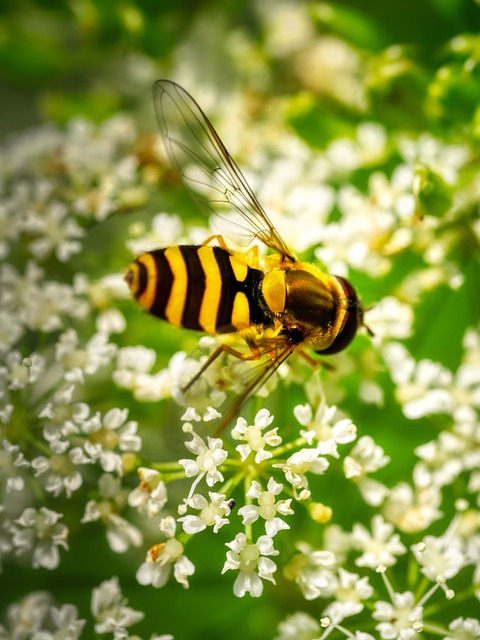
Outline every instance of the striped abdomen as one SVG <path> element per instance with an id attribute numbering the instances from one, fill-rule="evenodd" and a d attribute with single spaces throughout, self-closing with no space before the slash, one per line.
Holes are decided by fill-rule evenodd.
<path id="1" fill-rule="evenodd" d="M 212 334 L 238 331 L 255 324 L 265 323 L 267 319 L 259 301 L 261 281 L 264 275 L 262 271 L 249 267 L 246 262 L 218 246 L 174 246 L 145 253 L 133 262 L 126 276 L 132 294 L 148 312 L 175 325 Z"/>

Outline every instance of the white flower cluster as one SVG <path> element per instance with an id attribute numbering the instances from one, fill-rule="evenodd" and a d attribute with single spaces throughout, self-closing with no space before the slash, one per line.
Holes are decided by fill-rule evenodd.
<path id="1" fill-rule="evenodd" d="M 57 607 L 51 594 L 45 591 L 31 592 L 20 601 L 9 606 L 7 612 L 8 621 L 6 626 L 0 624 L 0 638 L 31 638 L 31 640 L 54 640 L 60 638 L 75 640 L 82 637 L 87 620 L 78 617 L 78 610 L 75 605 L 67 604 Z M 92 620 L 96 634 L 111 633 L 113 640 L 124 640 L 130 636 L 127 628 L 144 619 L 144 613 L 128 607 L 128 601 L 122 594 L 118 578 L 113 577 L 92 590 L 90 607 Z M 173 635 L 166 634 L 151 636 L 150 640 L 173 640 Z M 136 640 L 142 640 L 136 635 Z"/>
<path id="2" fill-rule="evenodd" d="M 14 138 L 0 152 L 1 197 L 0 216 L 0 402 L 0 479 L 5 497 L 1 507 L 2 556 L 15 555 L 35 568 L 57 569 L 61 550 L 67 551 L 71 526 L 96 520 L 103 522 L 111 548 L 120 553 L 143 542 L 143 533 L 120 514 L 127 505 L 128 491 L 123 488 L 121 478 L 133 468 L 142 444 L 137 422 L 128 418 L 128 410 L 115 406 L 115 402 L 89 402 L 96 394 L 103 395 L 102 385 L 108 384 L 113 359 L 119 349 L 110 337 L 125 330 L 125 318 L 113 305 L 125 296 L 127 288 L 118 275 L 89 279 L 75 263 L 84 244 L 89 242 L 90 227 L 117 211 L 144 203 L 147 191 L 133 146 L 138 135 L 132 120 L 118 116 L 99 127 L 80 121 L 74 122 L 64 131 L 47 126 Z M 67 501 L 81 495 L 82 510 L 75 524 L 60 512 L 70 511 Z M 89 490 L 89 501 L 81 490 Z"/>
<path id="3" fill-rule="evenodd" d="M 342 625 L 346 618 L 360 613 L 374 592 L 368 577 L 348 572 L 342 567 L 349 552 L 356 556 L 354 562 L 357 567 L 366 567 L 374 570 L 382 576 L 388 600 L 375 600 L 371 617 L 381 640 L 400 638 L 415 639 L 424 630 L 435 627 L 426 620 L 425 605 L 440 588 L 447 600 L 454 598 L 455 592 L 447 586 L 446 581 L 455 577 L 467 565 L 474 565 L 478 576 L 478 553 L 472 556 L 470 545 L 466 544 L 462 530 L 473 514 L 459 511 L 448 529 L 441 537 L 426 535 L 422 542 L 411 547 L 411 552 L 420 567 L 420 572 L 434 584 L 428 589 L 423 588 L 423 596 L 417 596 L 411 591 L 401 593 L 396 591 L 387 577 L 387 567 L 392 573 L 399 557 L 407 553 L 407 548 L 401 541 L 392 524 L 387 522 L 379 515 L 373 517 L 370 531 L 359 523 L 355 524 L 351 533 L 341 531 L 335 524 L 325 531 L 323 550 L 315 550 L 305 543 L 297 544 L 298 551 L 284 569 L 285 577 L 296 582 L 307 600 L 319 598 L 333 598 L 333 602 L 324 609 L 318 621 L 301 612 L 290 616 L 280 625 L 278 639 L 286 640 L 309 625 L 317 634 L 310 637 L 316 638 L 320 629 L 325 628 L 320 637 L 325 638 L 335 629 L 352 638 Z M 477 637 L 461 634 L 480 629 L 480 620 L 456 618 L 448 627 L 459 632 L 452 638 Z M 368 640 L 375 636 L 358 631 L 358 637 Z"/>
<path id="4" fill-rule="evenodd" d="M 329 467 L 329 458 L 340 459 L 339 447 L 352 442 L 356 436 L 356 428 L 348 418 L 338 418 L 336 408 L 327 406 L 323 401 L 314 413 L 310 405 L 296 406 L 295 413 L 302 426 L 295 441 L 284 447 L 276 428 L 270 428 L 275 418 L 264 409 L 259 411 L 251 425 L 241 416 L 232 431 L 232 439 L 242 442 L 233 449 L 221 439 L 213 437 L 202 438 L 191 422 L 201 423 L 202 417 L 194 410 L 189 408 L 183 418 L 193 421 L 184 423 L 183 431 L 192 437 L 184 444 L 194 457 L 179 460 L 177 468 L 183 468 L 184 477 L 194 479 L 178 510 L 180 517 L 176 521 L 184 531 L 179 533 L 173 516 L 162 517 L 159 526 L 164 539 L 151 547 L 137 574 L 139 582 L 159 587 L 166 583 L 172 566 L 175 580 L 188 587 L 188 577 L 194 573 L 194 564 L 183 554 L 189 538 L 210 528 L 216 534 L 225 526 L 231 527 L 238 514 L 244 528 L 226 545 L 229 549 L 222 573 L 232 569 L 238 572 L 233 591 L 238 597 L 248 593 L 257 598 L 263 593 L 262 579 L 275 583 L 273 575 L 278 568 L 272 557 L 281 553 L 274 546 L 274 539 L 280 532 L 290 529 L 288 521 L 293 516 L 292 499 L 308 506 L 310 515 L 319 522 L 328 522 L 330 510 L 313 501 L 308 479 L 325 473 Z M 148 518 L 157 518 L 166 504 L 166 488 L 162 477 L 167 478 L 175 469 L 167 466 L 162 475 L 153 469 L 140 469 L 140 486 L 130 494 L 129 502 Z M 365 442 L 359 441 L 345 458 L 344 471 L 346 479 L 358 476 L 364 478 L 388 462 L 380 447 L 376 446 L 371 438 L 364 437 Z M 238 505 L 237 500 L 229 497 L 234 488 L 242 481 L 246 483 L 245 504 Z M 254 468 L 270 470 L 265 483 L 254 475 Z M 209 409 L 202 420 L 207 423 L 220 414 L 215 410 Z M 255 537 L 253 529 L 259 524 L 263 530 Z M 201 480 L 205 481 L 207 492 L 200 493 Z M 392 553 L 400 547 L 394 536 Z M 221 490 L 210 490 L 215 484 L 221 484 Z M 387 527 L 386 536 L 392 531 Z"/>

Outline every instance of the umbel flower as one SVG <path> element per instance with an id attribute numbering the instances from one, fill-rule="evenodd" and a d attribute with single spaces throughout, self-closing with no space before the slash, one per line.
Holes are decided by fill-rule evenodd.
<path id="1" fill-rule="evenodd" d="M 234 540 L 226 544 L 230 549 L 227 553 L 227 559 L 222 570 L 222 574 L 229 570 L 238 570 L 239 572 L 234 584 L 234 594 L 240 598 L 248 592 L 253 597 L 260 597 L 263 591 L 263 585 L 262 580 L 267 580 L 275 584 L 273 574 L 278 567 L 269 556 L 276 556 L 279 552 L 273 548 L 273 540 L 267 535 L 260 536 L 255 543 L 248 541 L 245 533 L 238 533 Z"/>
<path id="2" fill-rule="evenodd" d="M 193 564 L 184 554 L 184 546 L 175 536 L 175 531 L 176 527 L 174 518 L 166 517 L 160 523 L 160 529 L 166 538 L 165 542 L 152 546 L 147 555 L 146 561 L 140 566 L 137 572 L 137 579 L 140 584 L 150 584 L 156 587 L 160 587 L 164 586 L 168 579 L 173 565 L 174 579 L 186 588 L 188 587 L 188 577 L 194 574 L 195 568 Z"/>

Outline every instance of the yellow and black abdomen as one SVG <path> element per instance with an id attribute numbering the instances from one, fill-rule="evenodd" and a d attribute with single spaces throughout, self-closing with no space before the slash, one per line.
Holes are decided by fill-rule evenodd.
<path id="1" fill-rule="evenodd" d="M 146 311 L 177 326 L 213 334 L 239 331 L 255 324 L 264 324 L 268 319 L 268 311 L 262 301 L 260 285 L 264 275 L 262 271 L 252 268 L 243 260 L 220 246 L 174 246 L 145 253 L 132 263 L 126 275 L 126 280 L 134 297 Z"/>

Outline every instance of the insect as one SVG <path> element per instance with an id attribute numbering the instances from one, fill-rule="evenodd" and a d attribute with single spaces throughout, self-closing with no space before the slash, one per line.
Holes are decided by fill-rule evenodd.
<path id="1" fill-rule="evenodd" d="M 182 391 L 187 391 L 207 368 L 221 353 L 226 352 L 243 360 L 260 361 L 222 422 L 229 423 L 252 392 L 257 390 L 294 351 L 299 350 L 309 361 L 314 359 L 304 351 L 306 347 L 322 355 L 335 354 L 349 345 L 363 321 L 363 306 L 351 284 L 343 277 L 328 275 L 312 264 L 298 261 L 276 230 L 209 120 L 192 96 L 178 84 L 167 80 L 158 80 L 153 88 L 157 118 L 169 158 L 186 185 L 203 192 L 202 205 L 223 225 L 224 235 L 249 245 L 255 238 L 274 251 L 261 266 L 255 247 L 244 253 L 229 250 L 222 236 L 216 236 L 219 245 L 211 245 L 209 240 L 202 245 L 171 246 L 147 252 L 134 259 L 125 277 L 133 296 L 146 311 L 174 325 L 211 334 L 238 333 L 248 348 L 241 351 L 224 342 L 211 354 L 198 373 Z"/>

